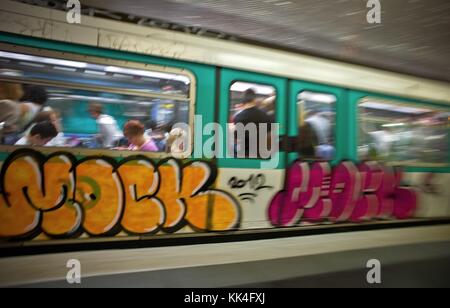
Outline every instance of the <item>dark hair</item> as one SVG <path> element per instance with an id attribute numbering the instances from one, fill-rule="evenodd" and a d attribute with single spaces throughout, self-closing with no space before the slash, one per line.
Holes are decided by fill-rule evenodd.
<path id="1" fill-rule="evenodd" d="M 250 102 L 254 101 L 257 97 L 256 92 L 256 90 L 252 88 L 248 88 L 244 93 L 244 102 Z"/>
<path id="2" fill-rule="evenodd" d="M 39 105 L 43 105 L 47 102 L 48 98 L 48 96 L 47 92 L 44 87 L 40 86 L 26 86 L 24 95 L 21 100 L 23 102 L 31 102 Z"/>
<path id="3" fill-rule="evenodd" d="M 32 127 L 30 134 L 31 136 L 40 135 L 41 139 L 51 138 L 55 138 L 58 134 L 58 132 L 55 126 L 51 123 L 47 121 L 45 122 L 41 122 Z"/>
<path id="4" fill-rule="evenodd" d="M 145 128 L 143 124 L 139 121 L 135 120 L 131 120 L 126 123 L 124 127 L 124 134 L 126 137 L 131 136 L 140 136 L 144 134 L 145 132 Z"/>

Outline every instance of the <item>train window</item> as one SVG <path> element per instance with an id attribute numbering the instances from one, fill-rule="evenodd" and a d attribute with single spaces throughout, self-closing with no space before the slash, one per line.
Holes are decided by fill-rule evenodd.
<path id="1" fill-rule="evenodd" d="M 0 74 L 0 78 L 14 79 L 22 81 L 25 80 L 29 83 L 34 82 L 51 85 L 58 85 L 70 83 L 80 87 L 97 88 L 95 89 L 107 88 L 108 92 L 142 94 L 154 94 L 178 96 L 186 99 L 189 95 L 190 85 L 191 82 L 188 76 L 176 73 L 160 72 L 144 69 L 129 68 L 121 66 L 92 63 L 62 59 L 0 51 L 0 61 L 1 67 Z"/>
<path id="2" fill-rule="evenodd" d="M 193 99 L 191 77 L 185 71 L 165 68 L 160 71 L 152 70 L 142 64 L 142 68 L 108 60 L 107 64 L 98 59 L 94 61 L 68 59 L 69 55 L 64 55 L 65 59 L 0 51 L 0 83 L 5 85 L 14 83 L 22 87 L 23 97 L 19 99 L 15 98 L 19 112 L 14 129 L 3 127 L 2 145 L 64 147 L 92 149 L 103 149 L 162 153 L 172 151 L 182 153 L 191 148 L 184 142 L 177 142 L 177 150 L 172 144 L 175 125 L 182 124 L 186 127 L 192 125 Z M 3 103 L 0 112 L 6 111 Z"/>
<path id="3" fill-rule="evenodd" d="M 246 82 L 236 81 L 231 85 L 230 90 L 229 135 L 234 135 L 234 138 L 229 138 L 228 145 L 229 153 L 233 153 L 236 158 L 258 158 L 269 159 L 263 155 L 261 151 L 270 152 L 271 129 L 272 124 L 276 122 L 275 118 L 276 102 L 276 89 L 272 86 Z"/>
<path id="4" fill-rule="evenodd" d="M 336 116 L 336 96 L 324 93 L 304 91 L 297 95 L 297 106 L 299 121 L 299 136 L 297 148 L 301 157 L 307 159 L 333 160 L 335 157 L 335 138 Z"/>
<path id="5" fill-rule="evenodd" d="M 423 107 L 418 107 L 414 105 L 367 98 L 359 102 L 359 141 L 358 154 L 360 159 L 377 159 L 409 165 L 429 163 L 447 165 L 448 161 L 449 137 L 449 124 L 450 112 L 429 106 Z"/>

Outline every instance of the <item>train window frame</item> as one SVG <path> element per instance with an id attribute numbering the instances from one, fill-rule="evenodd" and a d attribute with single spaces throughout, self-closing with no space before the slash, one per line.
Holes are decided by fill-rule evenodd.
<path id="1" fill-rule="evenodd" d="M 228 88 L 228 104 L 227 108 L 228 112 L 227 114 L 227 118 L 230 119 L 231 107 L 232 100 L 231 98 L 232 88 L 234 84 L 239 83 L 250 84 L 272 88 L 275 92 L 275 105 L 273 119 L 275 121 L 270 124 L 278 124 L 277 119 L 278 112 L 276 107 L 279 99 L 278 94 L 279 91 L 275 85 L 269 83 L 265 83 L 257 82 L 253 80 L 242 78 L 234 79 L 229 83 Z M 227 155 L 233 155 L 233 159 L 242 161 L 249 160 L 255 160 L 268 161 L 272 158 L 265 159 L 260 157 L 240 157 L 234 153 L 229 153 L 229 143 L 230 139 L 226 137 L 226 151 Z M 227 126 L 226 129 L 227 131 L 226 135 L 228 136 L 229 130 L 229 125 L 233 123 L 226 122 Z M 277 152 L 279 153 L 282 151 L 280 150 Z M 278 153 L 274 153 L 275 155 Z M 279 136 L 276 137 L 279 138 Z M 237 142 L 237 140 L 234 141 Z"/>
<path id="2" fill-rule="evenodd" d="M 299 133 L 301 134 L 300 111 L 298 107 L 299 103 L 299 97 L 302 93 L 309 92 L 315 94 L 322 94 L 326 95 L 333 96 L 335 100 L 333 104 L 334 104 L 334 128 L 333 132 L 334 142 L 333 146 L 334 148 L 334 154 L 332 159 L 311 158 L 309 157 L 301 157 L 300 153 L 297 153 L 302 160 L 314 162 L 322 161 L 333 162 L 338 158 L 338 144 L 337 140 L 338 136 L 338 111 L 339 97 L 334 93 L 326 91 L 322 91 L 306 88 L 305 88 L 298 91 L 295 97 L 296 120 L 297 124 L 297 128 L 299 129 Z"/>
<path id="3" fill-rule="evenodd" d="M 182 159 L 186 159 L 192 156 L 194 152 L 195 140 L 194 131 L 195 133 L 195 112 L 197 93 L 197 80 L 195 74 L 188 69 L 152 64 L 141 62 L 132 62 L 125 60 L 111 59 L 102 57 L 50 50 L 31 47 L 18 46 L 2 43 L 0 43 L 0 51 L 40 57 L 45 57 L 60 60 L 77 61 L 92 64 L 111 66 L 120 68 L 133 69 L 158 73 L 174 74 L 187 77 L 190 81 L 188 94 L 184 96 L 161 93 L 144 93 L 137 91 L 121 91 L 106 87 L 96 86 L 89 86 L 59 82 L 43 82 L 36 80 L 25 80 L 18 77 L 0 77 L 0 82 L 12 82 L 33 85 L 60 87 L 66 87 L 72 89 L 92 91 L 97 92 L 101 91 L 126 95 L 135 95 L 145 97 L 173 100 L 175 104 L 178 101 L 188 102 L 189 109 L 188 124 L 190 132 L 189 146 L 185 152 L 176 153 L 177 158 Z M 169 152 L 150 152 L 123 150 L 116 150 L 100 148 L 96 149 L 91 149 L 75 147 L 55 147 L 3 145 L 0 144 L 0 152 L 11 153 L 20 149 L 29 149 L 31 148 L 44 154 L 50 154 L 55 152 L 66 151 L 78 156 L 109 156 L 121 158 L 139 155 L 144 155 L 150 158 L 159 159 L 164 159 L 174 155 Z"/>
<path id="4" fill-rule="evenodd" d="M 357 100 L 357 105 L 356 134 L 357 160 L 361 161 L 363 158 L 358 154 L 358 149 L 361 145 L 359 140 L 360 136 L 359 130 L 362 122 L 361 109 L 360 105 L 369 102 L 377 102 L 383 104 L 400 107 L 419 108 L 425 108 L 430 109 L 434 111 L 446 113 L 450 113 L 450 109 L 445 106 L 433 104 L 429 104 L 425 102 L 409 102 L 399 99 L 390 99 L 382 98 L 374 96 L 366 96 Z M 393 160 L 392 161 L 386 160 L 382 160 L 387 166 L 398 167 L 417 167 L 428 168 L 426 167 L 435 168 L 445 168 L 450 167 L 450 135 L 448 135 L 447 146 L 448 150 L 447 155 L 447 163 L 436 163 L 416 162 Z"/>

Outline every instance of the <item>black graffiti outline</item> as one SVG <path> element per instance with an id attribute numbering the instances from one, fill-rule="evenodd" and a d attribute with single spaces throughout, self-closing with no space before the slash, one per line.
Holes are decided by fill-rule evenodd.
<path id="1" fill-rule="evenodd" d="M 265 175 L 260 173 L 261 174 L 253 175 L 255 174 L 250 175 L 248 179 L 246 180 L 240 180 L 236 177 L 233 177 L 229 180 L 228 185 L 233 189 L 239 189 L 243 188 L 248 185 L 249 185 L 252 190 L 257 191 L 264 189 L 271 189 L 275 188 L 273 186 L 265 185 L 266 181 L 266 177 Z"/>
<path id="2" fill-rule="evenodd" d="M 238 177 L 233 177 L 228 181 L 228 185 L 229 185 L 231 189 L 241 189 L 247 186 L 255 193 L 243 193 L 239 194 L 239 200 L 244 201 L 248 201 L 254 204 L 256 202 L 255 200 L 258 196 L 257 192 L 261 190 L 266 189 L 270 190 L 274 189 L 274 186 L 265 185 L 266 181 L 266 176 L 261 173 L 256 175 L 252 173 L 247 180 L 239 180 Z"/>
<path id="3" fill-rule="evenodd" d="M 243 194 L 239 194 L 239 197 L 241 201 L 250 201 L 251 203 L 255 203 L 255 198 L 259 197 L 258 196 L 257 194 L 251 193 L 241 193 Z"/>
<path id="4" fill-rule="evenodd" d="M 215 189 L 208 189 L 208 193 L 215 193 L 224 195 L 228 198 L 229 198 L 236 210 L 236 223 L 227 230 L 219 231 L 214 231 L 214 233 L 226 234 L 227 233 L 238 230 L 241 228 L 242 213 L 242 209 L 240 205 L 233 195 L 223 190 Z M 210 217 L 212 217 L 215 209 L 215 207 L 210 205 L 209 203 L 209 207 L 207 220 L 207 230 L 212 230 L 211 220 Z"/>

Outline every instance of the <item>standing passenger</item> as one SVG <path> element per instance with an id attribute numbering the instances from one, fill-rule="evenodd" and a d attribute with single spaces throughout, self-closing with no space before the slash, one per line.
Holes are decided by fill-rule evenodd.
<path id="1" fill-rule="evenodd" d="M 268 141 L 270 137 L 271 124 L 273 123 L 273 119 L 265 113 L 265 112 L 258 108 L 258 104 L 256 92 L 254 89 L 249 89 L 245 91 L 244 98 L 241 109 L 233 118 L 234 126 L 240 123 L 244 125 L 244 127 L 253 122 L 256 126 L 257 130 L 257 135 L 256 140 L 251 138 L 247 132 L 245 132 L 245 140 L 235 140 L 238 142 L 239 148 L 237 152 L 245 151 L 245 156 L 248 157 L 252 156 L 256 153 L 250 153 L 250 142 L 257 142 L 256 147 L 259 150 L 260 124 L 267 124 L 267 128 L 266 135 Z M 257 157 L 259 157 L 259 151 L 258 151 Z M 255 156 L 250 158 L 256 158 Z M 252 136 L 253 138 L 256 136 Z"/>
<path id="2" fill-rule="evenodd" d="M 20 119 L 23 114 L 23 110 L 22 109 L 17 102 L 22 97 L 23 93 L 22 86 L 18 84 L 10 83 L 6 83 L 0 82 L 0 127 L 1 125 L 0 134 L 0 144 L 13 145 L 19 138 L 19 123 Z"/>
<path id="3" fill-rule="evenodd" d="M 21 100 L 22 108 L 25 108 L 25 113 L 21 120 L 21 125 L 23 130 L 27 130 L 32 124 L 40 121 L 36 121 L 36 116 L 40 113 L 44 111 L 51 111 L 51 107 L 44 107 L 48 99 L 48 94 L 44 87 L 38 86 L 29 86 L 25 88 L 25 93 Z"/>
<path id="4" fill-rule="evenodd" d="M 315 131 L 309 122 L 305 122 L 304 125 L 299 128 L 298 138 L 296 146 L 297 150 L 299 154 L 302 159 L 317 159 L 316 152 L 316 148 L 319 143 L 318 138 Z"/>
<path id="5" fill-rule="evenodd" d="M 92 118 L 94 118 L 96 121 L 98 129 L 98 133 L 97 138 L 100 145 L 105 148 L 111 148 L 117 145 L 120 139 L 123 138 L 123 134 L 119 128 L 116 120 L 111 116 L 103 114 L 103 105 L 96 103 L 91 103 L 89 107 L 89 112 Z"/>

